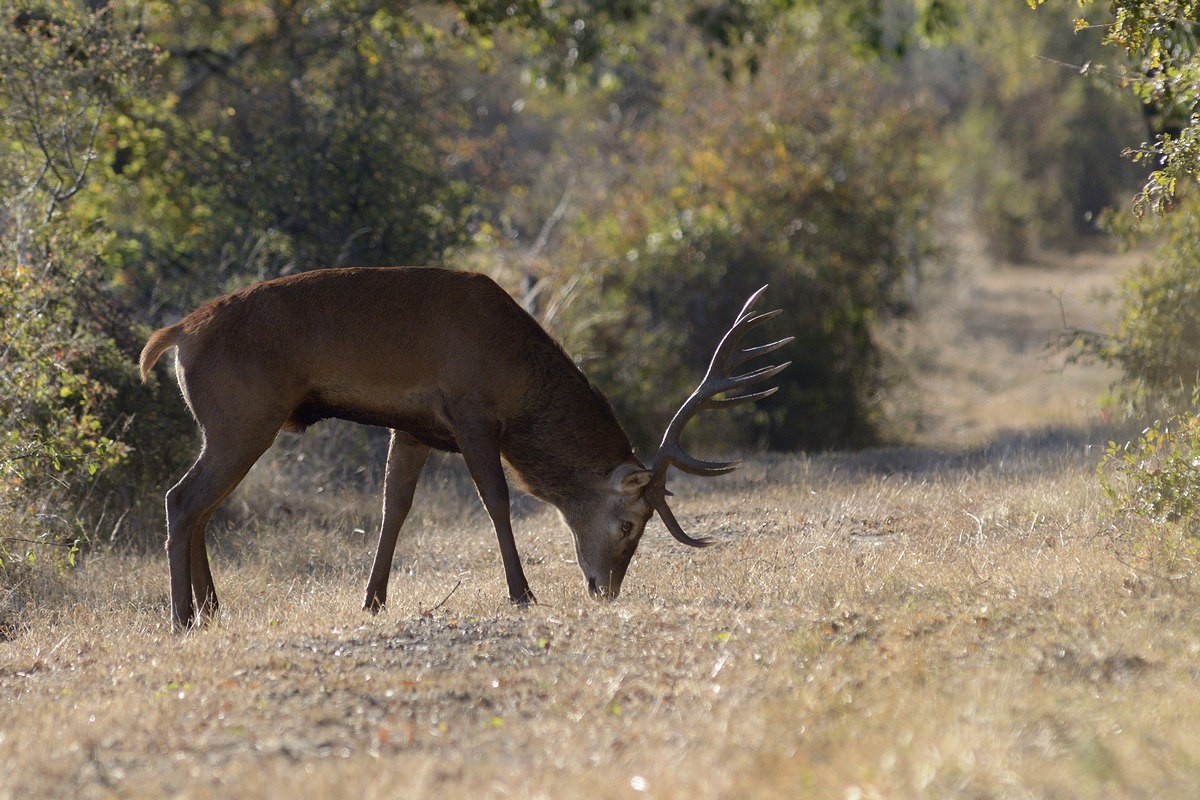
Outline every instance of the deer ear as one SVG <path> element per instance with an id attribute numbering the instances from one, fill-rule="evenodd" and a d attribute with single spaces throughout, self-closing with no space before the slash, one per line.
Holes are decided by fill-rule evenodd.
<path id="1" fill-rule="evenodd" d="M 612 476 L 615 487 L 618 493 L 625 496 L 630 496 L 640 493 L 649 483 L 653 476 L 653 471 L 646 469 L 634 469 L 627 471 L 618 467 L 619 471 Z"/>

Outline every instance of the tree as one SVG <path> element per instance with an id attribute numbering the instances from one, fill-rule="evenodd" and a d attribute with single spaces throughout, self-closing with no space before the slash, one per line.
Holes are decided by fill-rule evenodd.
<path id="1" fill-rule="evenodd" d="M 101 159 L 103 131 L 120 108 L 145 89 L 157 54 L 136 34 L 134 25 L 113 7 L 63 3 L 27 3 L 18 10 L 6 3 L 0 16 L 0 125 L 7 133 L 0 145 L 0 366 L 0 514 L 36 515 L 46 521 L 31 540 L 77 540 L 103 519 L 114 468 L 129 461 L 130 395 L 138 391 L 131 360 L 137 341 L 132 320 L 108 292 L 100 262 L 113 237 L 110 230 L 75 206 Z M 0 542 L 0 563 L 17 552 Z"/>

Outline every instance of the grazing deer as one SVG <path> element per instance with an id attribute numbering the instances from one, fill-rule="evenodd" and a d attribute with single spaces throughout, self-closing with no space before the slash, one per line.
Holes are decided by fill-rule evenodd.
<path id="1" fill-rule="evenodd" d="M 363 608 L 374 612 L 384 606 L 397 535 L 409 511 L 418 477 L 431 448 L 461 453 L 495 528 L 511 601 L 523 604 L 534 602 L 514 541 L 504 462 L 522 489 L 556 506 L 573 533 L 578 561 L 592 594 L 615 598 L 648 519 L 656 511 L 678 541 L 697 548 L 711 543 L 687 536 L 666 504 L 668 466 L 699 475 L 719 475 L 734 469 L 739 462 L 707 462 L 685 453 L 678 442 L 681 430 L 699 410 L 758 400 L 776 389 L 717 399 L 778 374 L 788 363 L 733 376 L 732 371 L 749 359 L 779 350 L 793 338 L 742 350 L 738 344 L 747 330 L 781 313 L 750 314 L 764 288 L 753 294 L 718 347 L 703 383 L 676 413 L 649 468 L 639 461 L 610 404 L 552 338 L 506 292 L 484 275 L 433 268 L 357 268 L 318 270 L 259 283 L 218 298 L 151 336 L 139 358 L 143 381 L 165 350 L 177 347 L 176 373 L 182 394 L 202 432 L 201 455 L 166 497 L 172 619 L 177 628 L 189 627 L 216 611 L 218 603 L 206 551 L 207 521 L 282 430 L 298 431 L 331 416 L 392 429 L 384 482 L 383 519 Z"/>

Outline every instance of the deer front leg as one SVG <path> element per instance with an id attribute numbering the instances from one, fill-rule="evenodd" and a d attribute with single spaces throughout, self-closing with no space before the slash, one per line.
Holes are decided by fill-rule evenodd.
<path id="1" fill-rule="evenodd" d="M 459 423 L 457 432 L 460 448 L 482 501 L 490 516 L 497 536 L 511 602 L 522 605 L 528 605 L 536 602 L 523 570 L 511 525 L 509 492 L 501 461 L 499 445 L 499 423 L 470 419 Z"/>
<path id="2" fill-rule="evenodd" d="M 384 482 L 383 516 L 377 549 L 367 586 L 363 609 L 375 614 L 386 605 L 388 583 L 399 532 L 410 510 L 417 482 L 430 449 L 407 434 L 393 429 L 390 440 Z"/>

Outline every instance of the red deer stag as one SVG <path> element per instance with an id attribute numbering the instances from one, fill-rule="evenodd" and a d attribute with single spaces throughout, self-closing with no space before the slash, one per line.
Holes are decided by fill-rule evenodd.
<path id="1" fill-rule="evenodd" d="M 417 479 L 431 448 L 461 453 L 495 528 L 511 601 L 534 602 L 514 541 L 504 462 L 522 489 L 556 506 L 572 531 L 579 564 L 592 594 L 615 598 L 648 519 L 657 511 L 675 538 L 696 548 L 710 543 L 687 536 L 666 505 L 668 467 L 699 475 L 719 475 L 734 469 L 738 462 L 707 462 L 685 453 L 679 443 L 680 431 L 697 411 L 765 398 L 776 389 L 737 395 L 744 387 L 773 377 L 789 364 L 764 367 L 736 376 L 732 371 L 749 359 L 776 351 L 792 339 L 740 350 L 739 342 L 747 330 L 778 315 L 777 311 L 752 316 L 751 310 L 764 288 L 753 294 L 717 348 L 704 381 L 676 414 L 649 469 L 638 459 L 610 404 L 559 346 L 506 292 L 484 275 L 433 268 L 354 268 L 317 270 L 260 283 L 216 299 L 151 336 L 139 358 L 143 381 L 165 350 L 177 347 L 177 381 L 202 434 L 202 450 L 192 467 L 166 495 L 167 537 L 173 625 L 185 629 L 216 611 L 218 603 L 206 551 L 205 530 L 211 516 L 282 430 L 300 431 L 319 420 L 334 417 L 392 429 L 384 481 L 383 520 L 363 608 L 377 612 L 384 604 L 397 535 L 410 509 Z"/>

